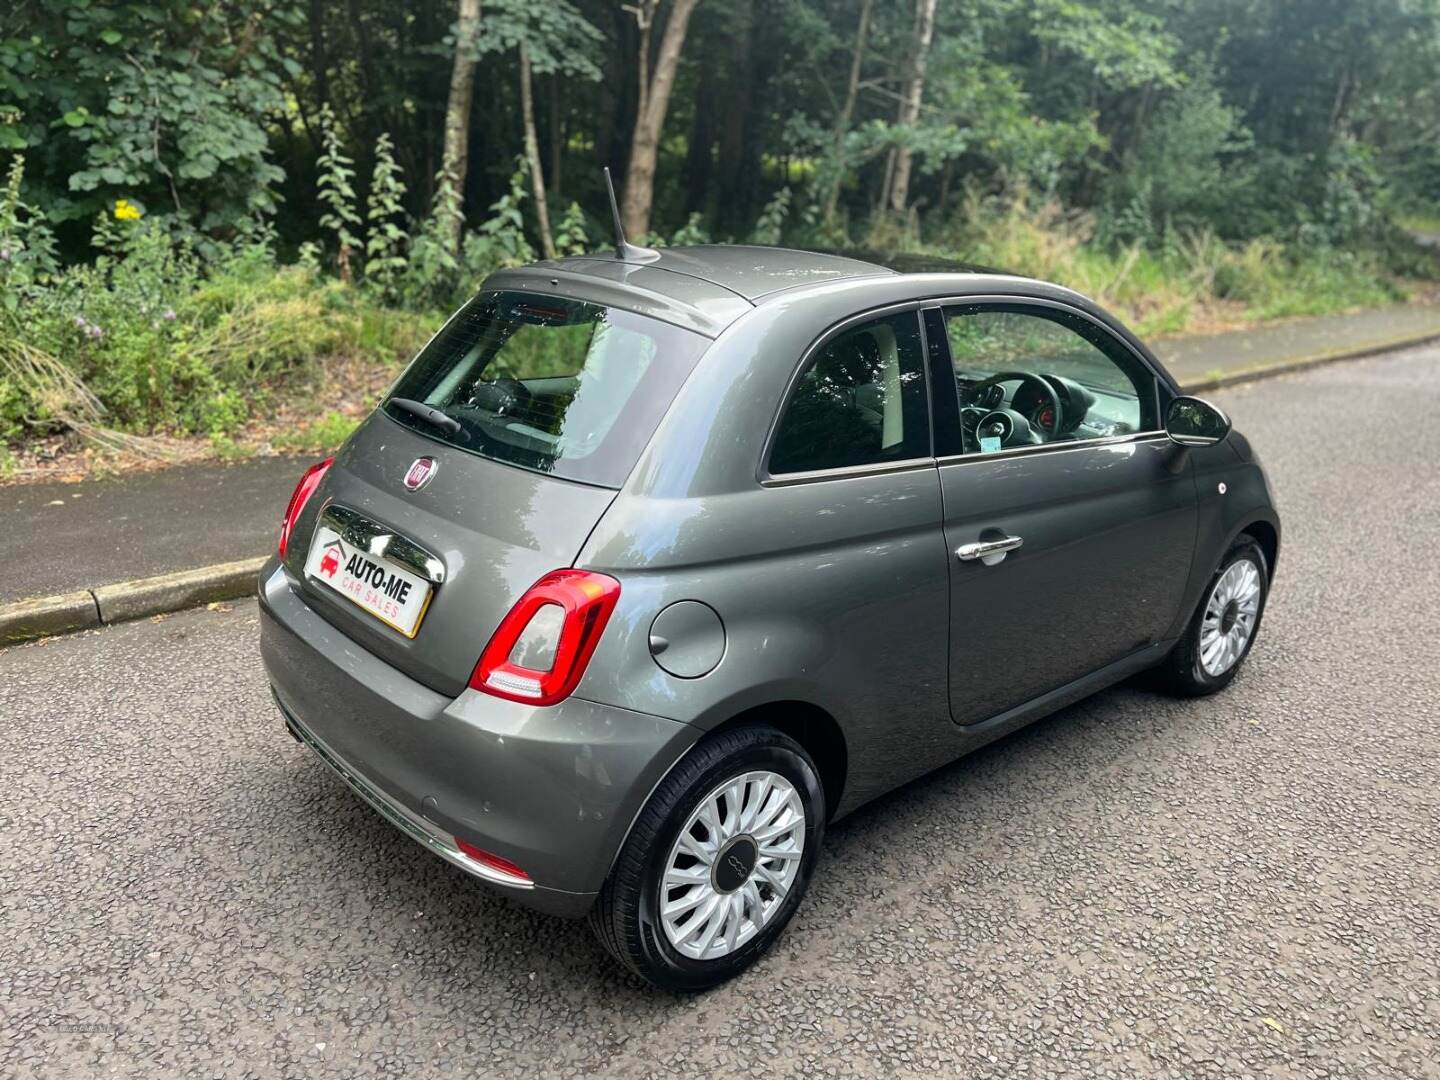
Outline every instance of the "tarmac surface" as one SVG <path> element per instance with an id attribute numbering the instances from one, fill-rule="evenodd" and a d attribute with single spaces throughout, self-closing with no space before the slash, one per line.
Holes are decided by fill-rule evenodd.
<path id="1" fill-rule="evenodd" d="M 1216 392 L 1267 463 L 1286 526 L 1275 589 L 1255 650 L 1231 688 L 1212 699 L 1177 701 L 1128 685 L 1102 693 L 864 808 L 829 831 L 813 889 L 778 947 L 751 972 L 702 997 L 660 995 L 621 975 L 580 925 L 512 908 L 384 823 L 283 732 L 259 666 L 253 601 L 0 650 L 0 1076 L 863 1075 L 1440 1077 L 1440 424 L 1440 349 L 1424 348 Z"/>

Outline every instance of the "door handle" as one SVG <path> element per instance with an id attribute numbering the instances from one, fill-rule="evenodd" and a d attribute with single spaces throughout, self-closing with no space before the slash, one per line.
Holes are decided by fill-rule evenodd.
<path id="1" fill-rule="evenodd" d="M 957 558 L 963 561 L 981 560 L 987 565 L 993 565 L 1003 559 L 1005 554 L 1022 546 L 1023 538 L 1016 536 L 1007 536 L 1000 539 L 988 541 L 980 541 L 964 544 L 955 550 Z"/>

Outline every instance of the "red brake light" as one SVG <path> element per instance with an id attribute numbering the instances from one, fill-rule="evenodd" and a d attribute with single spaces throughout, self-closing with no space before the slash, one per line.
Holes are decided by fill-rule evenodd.
<path id="1" fill-rule="evenodd" d="M 567 698 L 579 682 L 620 595 L 620 582 L 603 574 L 574 569 L 560 569 L 547 574 L 526 592 L 500 623 L 474 669 L 468 686 L 495 696 L 536 705 L 550 705 Z M 548 636 L 548 641 L 535 641 L 533 632 L 521 652 L 534 653 L 538 643 L 540 655 L 552 655 L 548 669 L 526 666 L 526 662 L 541 663 L 530 655 L 514 656 L 533 620 Z M 542 609 L 552 606 L 562 610 L 563 619 L 554 627 L 553 613 L 542 613 Z"/>
<path id="2" fill-rule="evenodd" d="M 283 521 L 278 546 L 279 556 L 283 559 L 286 554 L 289 540 L 297 520 L 308 501 L 323 479 L 334 458 L 330 457 L 308 468 L 301 478 L 290 498 Z"/>

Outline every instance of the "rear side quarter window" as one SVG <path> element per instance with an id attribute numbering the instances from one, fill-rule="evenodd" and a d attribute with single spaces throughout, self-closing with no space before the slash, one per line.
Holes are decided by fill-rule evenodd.
<path id="1" fill-rule="evenodd" d="M 851 469 L 927 457 L 930 453 L 929 413 L 917 312 L 907 311 L 849 327 L 822 344 L 802 369 L 789 394 L 772 439 L 768 468 L 770 475 Z"/>

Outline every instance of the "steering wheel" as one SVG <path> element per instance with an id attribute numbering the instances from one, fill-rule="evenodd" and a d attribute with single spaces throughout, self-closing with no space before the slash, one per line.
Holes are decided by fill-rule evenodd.
<path id="1" fill-rule="evenodd" d="M 491 409 L 499 416 L 505 416 L 516 408 L 533 400 L 534 394 L 517 378 L 503 376 L 488 380 L 477 383 L 472 391 L 471 404 Z"/>
<path id="2" fill-rule="evenodd" d="M 972 387 L 972 392 L 1004 382 L 1018 380 L 1039 390 L 1051 407 L 1051 423 L 1041 428 L 1048 441 L 1057 437 L 1063 428 L 1062 405 L 1058 394 L 1049 381 L 1034 373 L 1015 371 L 1002 371 L 991 375 Z M 1012 438 L 1022 425 L 1007 424 L 1006 439 Z M 1007 409 L 999 410 L 1006 419 L 1019 414 Z M 1027 416 L 1025 428 L 1028 435 L 1029 427 Z M 994 416 L 993 412 L 984 419 Z"/>

